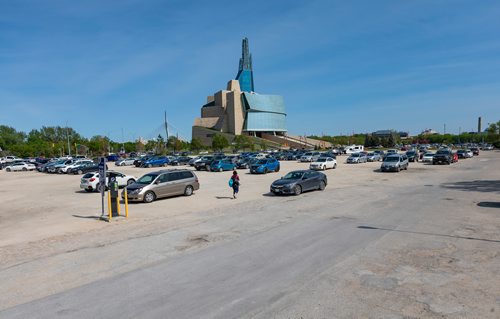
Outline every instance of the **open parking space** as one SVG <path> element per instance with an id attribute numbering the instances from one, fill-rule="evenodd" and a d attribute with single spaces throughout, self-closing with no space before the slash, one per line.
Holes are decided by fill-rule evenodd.
<path id="1" fill-rule="evenodd" d="M 411 163 L 408 170 L 397 173 L 381 173 L 379 163 L 345 164 L 345 156 L 338 156 L 338 168 L 324 171 L 330 181 L 325 191 L 305 193 L 299 197 L 269 195 L 270 182 L 292 170 L 308 168 L 308 163 L 283 162 L 281 172 L 253 176 L 246 170 L 239 170 L 242 184 L 239 199 L 233 200 L 227 182 L 232 172 L 197 172 L 201 186 L 193 196 L 162 199 L 149 204 L 131 204 L 129 220 L 118 218 L 109 223 L 96 220 L 101 211 L 99 194 L 79 190 L 79 176 L 42 174 L 34 172 L 1 173 L 0 198 L 4 204 L 0 214 L 0 282 L 0 310 L 88 284 L 96 284 L 97 291 L 102 291 L 101 280 L 157 264 L 169 263 L 160 272 L 183 268 L 191 270 L 193 288 L 202 291 L 214 286 L 220 295 L 229 298 L 230 293 L 202 275 L 201 269 L 209 269 L 214 273 L 226 269 L 237 269 L 247 259 L 262 255 L 264 260 L 255 259 L 256 270 L 247 264 L 244 275 L 236 270 L 235 276 L 248 276 L 261 267 L 264 271 L 262 280 L 255 280 L 256 288 L 271 292 L 257 297 L 240 290 L 254 291 L 243 284 L 235 293 L 244 300 L 258 298 L 255 308 L 264 309 L 262 317 L 286 313 L 290 317 L 307 314 L 314 309 L 313 290 L 324 305 L 337 306 L 343 300 L 347 316 L 369 314 L 369 305 L 396 304 L 409 315 L 428 317 L 437 313 L 460 313 L 456 305 L 467 301 L 466 296 L 471 292 L 492 296 L 499 290 L 486 280 L 498 275 L 494 270 L 500 256 L 489 253 L 497 247 L 499 223 L 496 206 L 483 204 L 498 202 L 498 165 L 500 152 L 484 152 L 479 156 L 450 165 Z M 296 278 L 279 277 L 262 262 L 274 255 L 281 256 L 291 264 L 282 266 L 284 272 L 296 273 Z M 496 309 L 494 298 L 487 297 L 470 303 L 465 309 L 487 319 L 489 313 L 477 309 Z M 170 303 L 176 317 L 198 316 L 196 312 L 177 312 L 189 301 L 187 297 Z M 156 168 L 109 167 L 137 177 Z M 303 259 L 318 263 L 319 268 L 311 267 L 290 254 L 294 250 L 304 253 Z M 399 292 L 401 296 L 392 301 L 383 299 L 384 292 Z M 347 300 L 365 300 L 369 297 L 365 306 L 349 307 Z M 459 287 L 464 290 L 453 298 L 440 295 Z M 213 269 L 203 262 L 217 257 L 221 262 Z M 242 308 L 235 307 L 228 317 L 240 317 Z M 169 282 L 175 271 L 155 280 Z M 223 300 L 203 299 L 221 308 Z M 338 286 L 325 284 L 325 276 L 336 282 Z M 377 313 L 389 315 L 395 313 L 379 308 Z M 317 312 L 317 317 L 327 317 L 328 312 Z M 88 301 L 85 290 L 77 295 Z M 434 294 L 433 300 L 425 300 L 425 294 Z M 283 299 L 274 297 L 284 288 Z M 434 279 L 443 285 L 427 285 Z M 129 289 L 123 298 L 135 296 Z M 336 295 L 335 301 L 326 297 L 330 294 Z M 291 247 L 281 245 L 282 241 L 288 242 Z M 445 259 L 458 261 L 444 264 Z"/>

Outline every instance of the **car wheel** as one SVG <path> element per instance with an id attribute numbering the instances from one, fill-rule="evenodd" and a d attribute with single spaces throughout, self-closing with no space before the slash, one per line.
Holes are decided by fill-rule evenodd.
<path id="1" fill-rule="evenodd" d="M 400 172 L 401 168 L 398 166 L 396 171 L 399 172 Z"/>
<path id="2" fill-rule="evenodd" d="M 319 186 L 319 190 L 323 191 L 326 187 L 326 185 L 324 181 L 320 181 Z"/>
<path id="3" fill-rule="evenodd" d="M 221 168 L 223 167 L 219 168 L 219 172 L 223 172 L 223 168 Z"/>
<path id="4" fill-rule="evenodd" d="M 294 191 L 294 195 L 300 195 L 302 191 L 302 189 L 300 185 L 296 185 L 293 190 Z"/>
<path id="5" fill-rule="evenodd" d="M 326 165 L 324 165 L 323 167 L 322 165 L 322 170 L 325 171 L 326 169 Z"/>
<path id="6" fill-rule="evenodd" d="M 152 164 L 148 164 L 147 167 L 150 168 L 152 167 Z"/>
<path id="7" fill-rule="evenodd" d="M 127 186 L 132 184 L 136 182 L 135 181 L 134 179 L 129 179 L 127 182 Z"/>
<path id="8" fill-rule="evenodd" d="M 78 170 L 77 173 L 79 174 L 83 174 L 83 171 L 82 170 Z"/>
<path id="9" fill-rule="evenodd" d="M 198 167 L 196 167 L 196 170 L 198 171 L 202 170 Z"/>
<path id="10" fill-rule="evenodd" d="M 280 166 L 278 165 L 276 169 L 276 172 L 279 172 L 280 170 Z"/>
<path id="11" fill-rule="evenodd" d="M 264 173 L 265 174 L 267 174 L 269 172 L 267 168 L 265 168 Z"/>
<path id="12" fill-rule="evenodd" d="M 84 188 L 85 192 L 92 192 L 92 189 L 85 188 L 85 190 Z"/>
<path id="13" fill-rule="evenodd" d="M 154 201 L 156 196 L 155 195 L 152 191 L 148 191 L 144 196 L 144 199 L 143 199 L 145 203 L 150 203 Z"/>
<path id="14" fill-rule="evenodd" d="M 167 165 L 168 164 L 164 163 L 163 162 L 162 167 L 166 167 Z"/>
<path id="15" fill-rule="evenodd" d="M 10 168 L 6 168 L 7 173 L 8 172 L 11 172 L 11 169 Z"/>
<path id="16" fill-rule="evenodd" d="M 22 171 L 27 171 L 27 169 L 28 168 L 24 167 L 23 166 Z"/>
<path id="17" fill-rule="evenodd" d="M 192 186 L 188 186 L 185 188 L 184 195 L 187 196 L 191 196 L 193 193 L 193 188 Z"/>
<path id="18" fill-rule="evenodd" d="M 210 171 L 210 166 L 208 165 L 205 166 L 206 170 L 206 171 Z"/>
<path id="19" fill-rule="evenodd" d="M 333 167 L 333 169 L 336 169 L 337 165 L 336 162 Z"/>

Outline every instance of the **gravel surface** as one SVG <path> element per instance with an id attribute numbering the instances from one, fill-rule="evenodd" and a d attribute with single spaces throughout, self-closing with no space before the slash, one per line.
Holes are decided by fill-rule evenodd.
<path id="1" fill-rule="evenodd" d="M 270 183 L 290 170 L 306 168 L 307 164 L 283 161 L 281 172 L 264 175 L 252 175 L 240 172 L 242 183 L 240 197 L 233 201 L 227 181 L 232 173 L 197 172 L 202 187 L 191 198 L 183 196 L 156 201 L 151 204 L 131 204 L 129 219 L 117 218 L 110 223 L 97 220 L 101 211 L 99 194 L 79 191 L 79 176 L 49 175 L 34 172 L 0 173 L 0 318 L 86 318 L 90 317 L 161 318 L 418 318 L 500 318 L 500 308 L 500 152 L 493 151 L 452 165 L 436 166 L 412 162 L 408 171 L 397 173 L 379 173 L 379 163 L 344 164 L 345 157 L 339 157 L 338 169 L 326 171 L 329 183 L 325 191 L 308 192 L 297 197 L 273 196 L 268 193 Z M 152 169 L 121 167 L 115 170 L 139 177 Z"/>

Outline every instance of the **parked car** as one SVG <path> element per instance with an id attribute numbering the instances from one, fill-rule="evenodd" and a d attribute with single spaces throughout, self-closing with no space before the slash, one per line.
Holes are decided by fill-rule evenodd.
<path id="1" fill-rule="evenodd" d="M 406 156 L 408 157 L 408 161 L 411 162 L 418 162 L 419 160 L 419 156 L 418 152 L 411 150 L 406 152 Z"/>
<path id="2" fill-rule="evenodd" d="M 312 170 L 318 170 L 335 169 L 337 165 L 337 160 L 331 157 L 321 157 L 316 160 L 316 161 L 311 163 L 309 167 Z"/>
<path id="3" fill-rule="evenodd" d="M 408 157 L 404 154 L 393 154 L 385 157 L 381 165 L 381 170 L 382 172 L 389 171 L 394 171 L 398 172 L 401 170 L 407 170 L 408 168 Z"/>
<path id="4" fill-rule="evenodd" d="M 236 164 L 236 168 L 241 169 L 248 169 L 250 166 L 260 160 L 255 158 L 250 158 L 246 157 L 248 158 L 243 158 L 239 160 Z"/>
<path id="5" fill-rule="evenodd" d="M 471 150 L 474 156 L 475 154 L 476 156 L 480 154 L 479 153 L 480 149 L 477 147 L 473 147 L 469 150 Z"/>
<path id="6" fill-rule="evenodd" d="M 382 158 L 380 154 L 379 153 L 371 152 L 369 153 L 367 153 L 367 161 L 370 162 L 381 161 Z"/>
<path id="7" fill-rule="evenodd" d="M 166 166 L 170 163 L 170 159 L 166 156 L 156 156 L 147 160 L 142 163 L 142 167 L 150 167 L 148 168 L 159 166 Z"/>
<path id="8" fill-rule="evenodd" d="M 60 169 L 69 165 L 70 165 L 76 161 L 77 160 L 71 159 L 63 159 L 63 160 L 56 162 L 52 165 L 50 165 L 46 167 L 46 171 L 50 173 L 59 173 Z"/>
<path id="9" fill-rule="evenodd" d="M 80 188 L 88 192 L 96 191 L 100 192 L 99 175 L 99 171 L 89 172 L 82 176 L 80 183 Z M 131 184 L 136 181 L 136 177 L 123 174 L 119 172 L 108 170 L 110 171 L 106 171 L 106 182 L 105 186 L 108 187 L 110 177 L 115 177 L 117 183 L 119 187 L 123 187 Z"/>
<path id="10" fill-rule="evenodd" d="M 213 171 L 221 172 L 224 171 L 234 170 L 236 166 L 230 159 L 225 159 L 221 160 L 214 160 L 210 165 L 210 170 Z"/>
<path id="11" fill-rule="evenodd" d="M 125 166 L 134 165 L 136 158 L 131 157 L 129 158 L 123 158 L 116 161 L 115 160 L 115 165 L 118 166 Z"/>
<path id="12" fill-rule="evenodd" d="M 253 174 L 266 174 L 269 172 L 279 172 L 280 168 L 280 163 L 277 159 L 273 158 L 269 158 L 267 159 L 261 159 L 251 165 L 250 166 L 250 173 Z"/>
<path id="13" fill-rule="evenodd" d="M 92 165 L 90 164 L 96 164 L 91 160 L 74 160 L 76 161 L 68 165 L 65 165 L 61 167 L 58 169 L 58 173 L 68 173 L 68 169 L 69 170 L 78 166 L 86 164 Z"/>
<path id="14" fill-rule="evenodd" d="M 449 149 L 439 149 L 433 157 L 432 163 L 433 165 L 438 164 L 449 164 L 453 163 L 453 158 L 452 151 Z M 458 156 L 460 156 L 458 153 L 457 151 Z"/>
<path id="15" fill-rule="evenodd" d="M 186 165 L 190 162 L 191 158 L 192 157 L 184 156 L 179 156 L 171 160 L 169 164 L 173 166 Z"/>
<path id="16" fill-rule="evenodd" d="M 312 162 L 316 160 L 320 157 L 320 152 L 306 152 L 308 153 L 304 153 L 300 158 L 300 162 Z"/>
<path id="17" fill-rule="evenodd" d="M 349 163 L 366 163 L 367 161 L 367 156 L 363 153 L 353 153 L 347 158 L 346 162 Z"/>
<path id="18" fill-rule="evenodd" d="M 150 203 L 159 198 L 180 195 L 191 196 L 194 191 L 199 189 L 200 185 L 197 177 L 192 171 L 185 169 L 173 169 L 171 170 L 163 170 L 149 173 L 143 176 L 133 183 L 126 187 L 127 191 L 128 200 L 133 201 L 142 201 L 148 203 Z M 125 197 L 124 192 L 120 196 Z"/>
<path id="19" fill-rule="evenodd" d="M 432 152 L 429 152 L 425 153 L 422 157 L 422 162 L 427 162 L 432 163 L 434 155 L 436 154 Z"/>
<path id="20" fill-rule="evenodd" d="M 314 190 L 324 190 L 327 185 L 327 176 L 323 173 L 311 170 L 299 170 L 290 172 L 280 179 L 273 182 L 270 187 L 270 191 L 275 194 L 289 194 L 298 195 L 305 191 Z"/>
<path id="21" fill-rule="evenodd" d="M 35 165 L 31 163 L 21 162 L 10 162 L 5 168 L 5 169 L 7 172 L 16 171 L 32 171 L 36 169 L 36 167 Z"/>
<path id="22" fill-rule="evenodd" d="M 69 174 L 80 175 L 89 172 L 99 171 L 99 166 L 97 163 L 93 162 L 91 163 L 86 163 L 75 167 L 70 169 L 68 169 L 67 173 Z M 106 163 L 106 169 L 108 169 L 108 165 Z"/>

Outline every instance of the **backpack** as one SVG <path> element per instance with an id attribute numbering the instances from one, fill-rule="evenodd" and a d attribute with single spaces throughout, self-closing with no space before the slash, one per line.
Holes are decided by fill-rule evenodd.
<path id="1" fill-rule="evenodd" d="M 229 183 L 229 187 L 232 187 L 234 183 L 234 179 L 232 178 L 230 178 Z"/>

